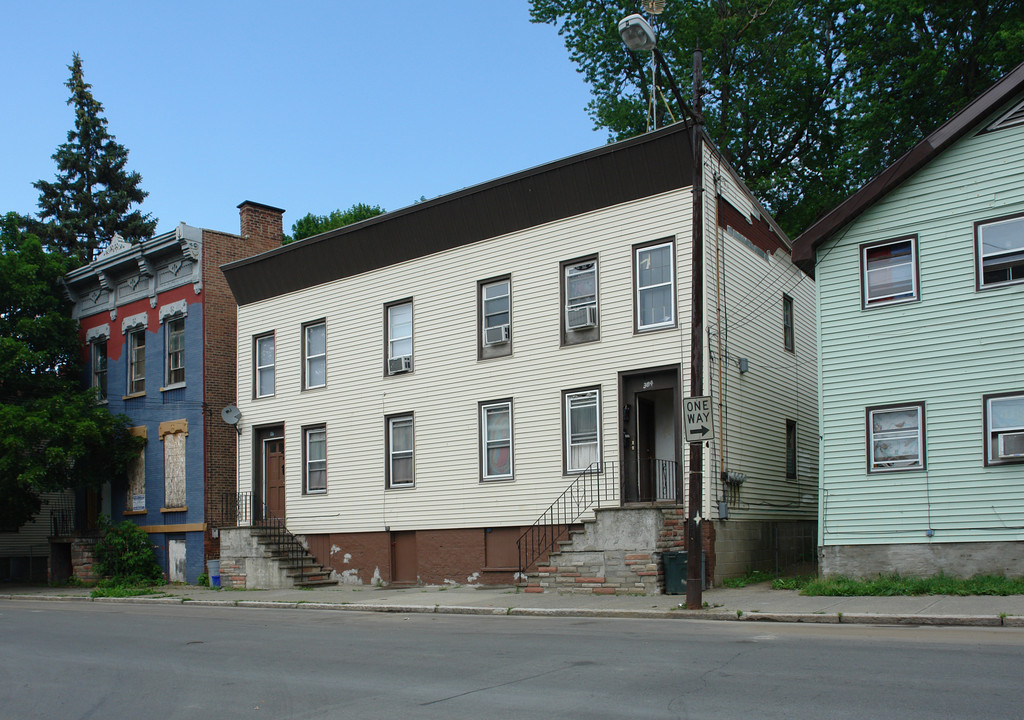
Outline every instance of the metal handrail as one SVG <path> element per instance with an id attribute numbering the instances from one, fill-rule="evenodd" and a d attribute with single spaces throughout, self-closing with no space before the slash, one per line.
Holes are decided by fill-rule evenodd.
<path id="1" fill-rule="evenodd" d="M 310 554 L 298 539 L 288 530 L 284 519 L 278 517 L 271 512 L 264 501 L 251 492 L 222 493 L 220 527 L 245 527 L 258 529 L 261 537 L 278 548 L 281 557 L 298 570 L 298 582 L 304 581 L 308 575 L 306 561 Z"/>
<path id="2" fill-rule="evenodd" d="M 621 503 L 621 489 L 617 480 L 615 463 L 593 463 L 586 469 L 580 472 L 575 479 L 566 489 L 517 540 L 520 578 L 542 557 L 555 549 L 559 540 L 568 536 L 570 526 L 574 524 L 591 508 L 612 502 L 617 506 Z"/>

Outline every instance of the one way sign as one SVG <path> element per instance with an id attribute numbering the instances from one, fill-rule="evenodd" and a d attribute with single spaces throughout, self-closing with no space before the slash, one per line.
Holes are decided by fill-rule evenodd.
<path id="1" fill-rule="evenodd" d="M 714 439 L 714 430 L 712 422 L 712 403 L 710 395 L 698 397 L 684 398 L 684 423 L 685 441 L 690 442 L 696 442 Z"/>

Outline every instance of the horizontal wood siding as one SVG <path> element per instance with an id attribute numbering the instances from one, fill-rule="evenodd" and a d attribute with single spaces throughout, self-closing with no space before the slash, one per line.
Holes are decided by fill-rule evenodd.
<path id="1" fill-rule="evenodd" d="M 728 510 L 731 520 L 813 519 L 817 514 L 818 450 L 816 343 L 814 281 L 794 266 L 788 253 L 780 250 L 764 258 L 729 231 L 718 231 L 719 252 L 716 256 L 712 234 L 707 243 L 708 268 L 706 325 L 710 352 L 706 353 L 711 392 L 716 402 L 724 396 L 724 433 L 716 404 L 715 421 L 718 432 L 710 457 L 711 498 L 716 502 L 728 496 L 719 475 L 722 468 L 745 474 L 746 479 Z M 756 217 L 756 211 L 728 173 L 721 173 L 720 194 L 748 217 Z M 797 422 L 797 478 L 786 478 L 786 419 Z M 794 353 L 784 349 L 782 298 L 784 293 L 794 300 Z M 718 326 L 725 328 L 721 338 L 721 386 L 726 392 L 719 393 Z M 739 359 L 747 359 L 749 371 L 740 373 Z M 716 273 L 716 262 L 721 263 L 723 273 Z M 720 291 L 715 280 L 724 277 Z M 717 504 L 711 516 L 717 518 Z"/>
<path id="2" fill-rule="evenodd" d="M 1024 285 L 975 290 L 974 222 L 1024 211 L 1024 126 L 992 133 L 966 137 L 869 210 L 842 233 L 819 248 L 817 272 L 821 338 L 823 545 L 1024 540 L 1024 465 L 984 466 L 983 394 L 1024 390 Z M 902 402 L 924 402 L 927 470 L 867 474 L 865 407 Z M 859 244 L 913 234 L 919 239 L 920 301 L 861 310 Z"/>

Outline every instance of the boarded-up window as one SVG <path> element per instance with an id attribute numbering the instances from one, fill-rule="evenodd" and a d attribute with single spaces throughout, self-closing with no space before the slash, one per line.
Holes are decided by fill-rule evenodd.
<path id="1" fill-rule="evenodd" d="M 184 507 L 186 503 L 185 492 L 186 459 L 185 450 L 187 434 L 179 432 L 163 436 L 164 448 L 164 463 L 165 507 Z"/>
<path id="2" fill-rule="evenodd" d="M 139 451 L 138 457 L 128 467 L 128 482 L 126 502 L 127 511 L 146 511 L 145 484 L 145 447 Z M 132 436 L 147 438 L 146 426 L 137 426 L 127 429 Z"/>

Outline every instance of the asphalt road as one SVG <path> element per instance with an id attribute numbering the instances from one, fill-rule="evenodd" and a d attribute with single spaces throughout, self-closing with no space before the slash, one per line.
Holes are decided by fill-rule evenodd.
<path id="1" fill-rule="evenodd" d="M 1024 718 L 1019 692 L 1024 674 L 1024 630 L 1001 628 L 937 628 L 725 623 L 721 622 L 382 614 L 297 610 L 12 601 L 0 605 L 0 718 L 303 718 L 744 718 Z"/>

